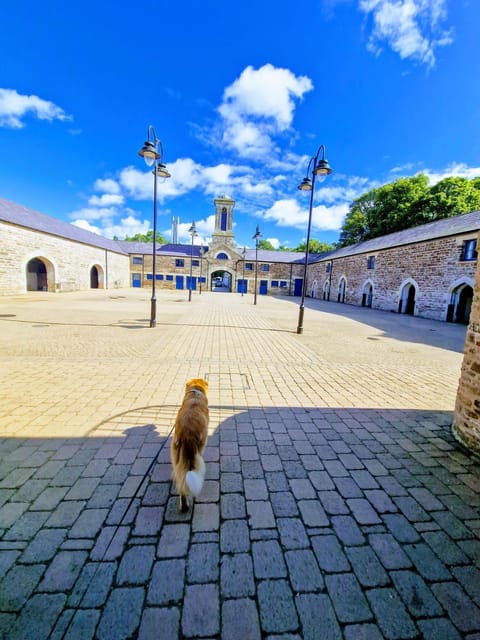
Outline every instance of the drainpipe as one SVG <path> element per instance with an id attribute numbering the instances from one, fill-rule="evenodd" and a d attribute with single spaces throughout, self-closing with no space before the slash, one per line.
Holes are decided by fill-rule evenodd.
<path id="1" fill-rule="evenodd" d="M 108 252 L 105 248 L 105 289 L 108 289 Z"/>

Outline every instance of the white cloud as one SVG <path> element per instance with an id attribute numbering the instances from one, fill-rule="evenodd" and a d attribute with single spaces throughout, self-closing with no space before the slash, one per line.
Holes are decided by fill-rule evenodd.
<path id="1" fill-rule="evenodd" d="M 272 246 L 276 249 L 278 249 L 281 243 L 280 242 L 278 238 L 273 238 L 273 237 L 271 238 L 267 238 L 266 240 L 271 243 Z"/>
<path id="2" fill-rule="evenodd" d="M 452 33 L 439 26 L 447 17 L 446 6 L 446 0 L 360 0 L 359 5 L 360 10 L 373 18 L 373 30 L 370 36 L 368 47 L 371 51 L 377 54 L 381 53 L 381 44 L 385 43 L 398 53 L 402 59 L 411 58 L 432 67 L 435 63 L 435 48 L 453 43 Z"/>
<path id="3" fill-rule="evenodd" d="M 469 167 L 463 163 L 453 163 L 441 172 L 436 172 L 428 169 L 418 172 L 427 175 L 431 186 L 448 177 L 463 177 L 469 179 L 480 177 L 480 167 Z"/>
<path id="4" fill-rule="evenodd" d="M 94 184 L 94 190 L 110 194 L 120 194 L 120 187 L 117 181 L 110 178 L 105 179 L 97 179 Z"/>
<path id="5" fill-rule="evenodd" d="M 85 230 L 95 233 L 99 235 L 104 235 L 101 230 L 100 227 L 92 225 L 86 220 L 84 219 L 77 219 L 72 222 L 73 225 Z"/>
<path id="6" fill-rule="evenodd" d="M 304 94 L 313 89 L 312 81 L 306 76 L 295 76 L 289 69 L 277 68 L 270 64 L 266 64 L 258 69 L 248 66 L 232 84 L 225 89 L 222 103 L 218 109 L 223 121 L 223 129 L 222 143 L 235 150 L 240 156 L 254 158 L 264 157 L 272 152 L 273 148 L 272 136 L 284 132 L 290 128 L 293 118 L 296 102 L 302 99 Z"/>
<path id="7" fill-rule="evenodd" d="M 308 208 L 302 208 L 296 199 L 287 199 L 279 200 L 272 205 L 264 214 L 265 219 L 274 221 L 278 226 L 289 227 L 294 227 L 300 229 L 306 229 L 308 222 Z M 319 231 L 338 231 L 341 227 L 343 220 L 349 209 L 349 203 L 345 202 L 328 207 L 324 205 L 314 206 L 312 212 L 312 229 Z"/>
<path id="8" fill-rule="evenodd" d="M 59 107 L 52 102 L 42 99 L 34 95 L 21 95 L 16 90 L 0 88 L 0 127 L 17 128 L 21 128 L 25 126 L 22 120 L 28 113 L 32 113 L 37 119 L 50 121 L 55 119 L 62 120 L 72 120 L 71 116 L 69 116 Z"/>
<path id="9" fill-rule="evenodd" d="M 98 196 L 94 195 L 89 198 L 88 204 L 92 206 L 105 207 L 117 205 L 120 205 L 124 203 L 124 198 L 122 195 L 108 194 L 109 193 Z"/>

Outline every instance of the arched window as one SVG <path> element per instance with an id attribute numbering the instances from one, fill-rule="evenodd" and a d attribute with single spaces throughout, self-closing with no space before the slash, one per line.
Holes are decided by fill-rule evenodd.
<path id="1" fill-rule="evenodd" d="M 220 227 L 222 231 L 226 231 L 227 229 L 227 211 L 226 207 L 223 207 L 221 214 L 221 223 Z"/>
<path id="2" fill-rule="evenodd" d="M 217 254 L 216 259 L 223 260 L 228 260 L 229 258 L 227 254 L 223 252 L 219 252 L 221 253 Z"/>

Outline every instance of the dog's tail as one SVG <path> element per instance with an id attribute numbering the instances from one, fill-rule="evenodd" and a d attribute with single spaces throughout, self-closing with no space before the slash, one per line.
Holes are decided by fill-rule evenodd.
<path id="1" fill-rule="evenodd" d="M 188 487 L 191 493 L 196 497 L 199 495 L 203 486 L 205 474 L 206 469 L 204 460 L 200 454 L 195 455 L 194 469 L 189 470 L 186 474 L 185 480 Z"/>

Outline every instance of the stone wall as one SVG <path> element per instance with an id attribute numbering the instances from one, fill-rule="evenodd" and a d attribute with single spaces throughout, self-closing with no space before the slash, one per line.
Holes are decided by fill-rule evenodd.
<path id="1" fill-rule="evenodd" d="M 27 263 L 34 258 L 38 258 L 46 265 L 49 292 L 55 292 L 91 289 L 90 273 L 93 266 L 97 267 L 99 288 L 130 287 L 129 261 L 128 256 L 33 230 L 1 222 L 0 231 L 2 239 L 2 251 L 0 255 L 0 295 L 13 295 L 27 292 Z"/>
<path id="2" fill-rule="evenodd" d="M 475 238 L 476 233 L 459 236 L 440 238 L 425 242 L 395 247 L 370 253 L 365 253 L 333 259 L 331 273 L 326 272 L 327 261 L 318 262 L 310 268 L 309 282 L 317 281 L 317 297 L 323 297 L 324 287 L 331 281 L 330 300 L 337 301 L 340 281 L 343 277 L 346 282 L 345 303 L 361 306 L 365 285 L 370 282 L 373 287 L 372 309 L 397 312 L 403 285 L 410 282 L 416 287 L 415 304 L 415 315 L 445 321 L 452 288 L 462 282 L 473 284 L 477 262 L 460 260 L 465 239 Z M 368 257 L 375 257 L 375 265 L 373 269 L 368 268 Z"/>
<path id="3" fill-rule="evenodd" d="M 458 440 L 476 453 L 480 455 L 480 268 L 477 267 L 474 290 L 474 295 L 470 318 L 470 322 L 467 332 L 462 369 L 457 395 L 453 427 L 453 433 Z M 480 247 L 480 235 L 476 245 Z"/>

